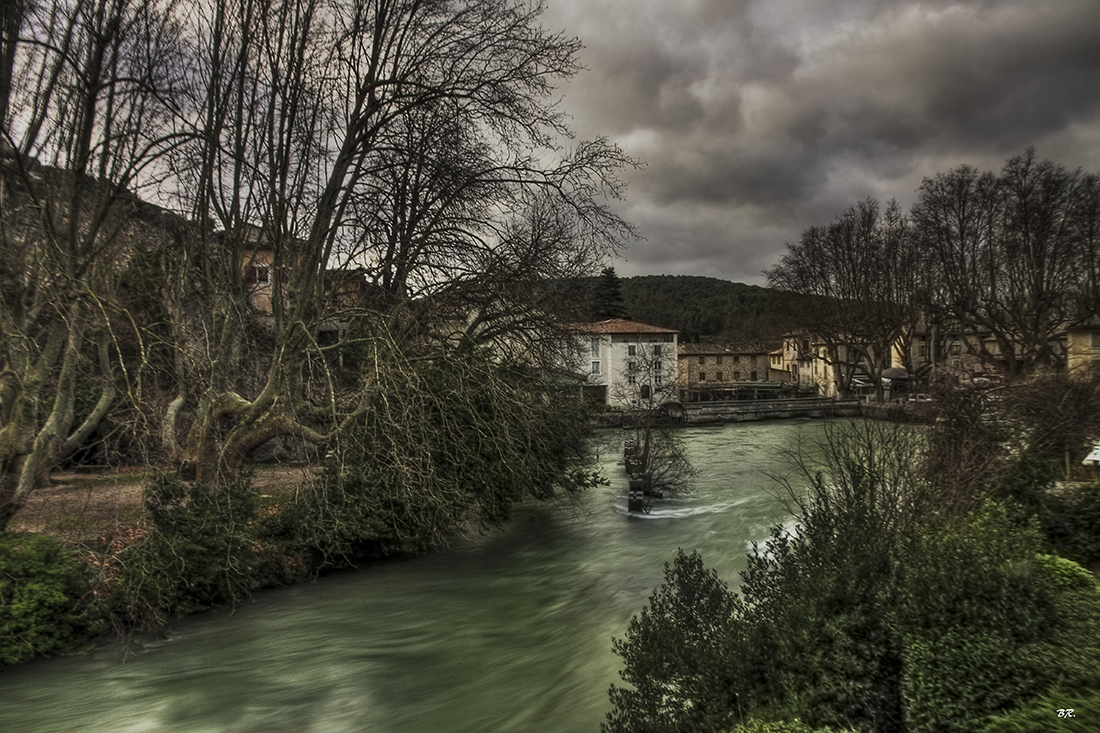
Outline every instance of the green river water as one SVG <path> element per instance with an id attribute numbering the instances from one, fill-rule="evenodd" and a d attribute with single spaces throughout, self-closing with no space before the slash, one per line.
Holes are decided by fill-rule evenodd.
<path id="1" fill-rule="evenodd" d="M 770 524 L 786 521 L 770 475 L 787 470 L 780 450 L 821 431 L 820 421 L 787 420 L 684 430 L 689 459 L 698 470 L 697 490 L 688 497 L 655 502 L 651 515 L 628 515 L 618 432 L 602 433 L 600 462 L 612 485 L 589 493 L 579 505 L 540 506 L 521 510 L 509 529 L 455 544 L 448 552 L 377 565 L 321 579 L 314 583 L 259 593 L 237 607 L 174 622 L 165 639 L 105 646 L 87 656 L 41 660 L 0 672 L 0 732 L 111 731 L 209 731 L 425 733 L 597 731 L 609 707 L 607 688 L 618 679 L 619 659 L 611 652 L 610 637 L 622 635 L 631 616 L 640 611 L 679 547 L 700 550 L 707 564 L 735 587 L 750 544 L 766 539 Z"/>

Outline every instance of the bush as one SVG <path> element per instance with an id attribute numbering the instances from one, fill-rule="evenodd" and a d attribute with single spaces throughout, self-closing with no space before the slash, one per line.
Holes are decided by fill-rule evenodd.
<path id="1" fill-rule="evenodd" d="M 1051 546 L 1056 552 L 1076 561 L 1087 564 L 1100 562 L 1100 482 L 1095 482 L 1076 493 L 1068 496 L 1048 495 L 1047 511 L 1043 516 L 1044 530 Z"/>
<path id="2" fill-rule="evenodd" d="M 947 526 L 924 533 L 910 546 L 900 565 L 893 618 L 904 648 L 905 670 L 903 685 L 906 729 L 913 731 L 969 731 L 992 714 L 1002 712 L 1050 683 L 1050 670 L 1043 669 L 1034 652 L 1042 644 L 1044 631 L 1054 620 L 1054 610 L 1038 579 L 1032 559 L 1038 547 L 1038 535 L 1018 532 L 998 508 L 991 506 L 979 520 L 964 528 Z"/>
<path id="3" fill-rule="evenodd" d="M 989 501 L 970 516 L 938 511 L 921 481 L 867 451 L 873 430 L 855 434 L 856 444 L 828 446 L 829 476 L 810 475 L 808 491 L 794 496 L 799 525 L 793 534 L 776 527 L 764 548 L 755 549 L 742 576 L 743 601 L 733 596 L 696 555 L 678 557 L 641 616 L 632 620 L 625 640 L 613 643 L 626 665 L 622 676 L 634 689 L 612 688 L 608 731 L 724 730 L 746 717 L 754 726 L 777 725 L 852 727 L 864 731 L 960 732 L 978 730 L 996 716 L 1006 716 L 1055 689 L 1093 690 L 1100 686 L 1100 588 L 1091 573 L 1071 561 L 1044 553 L 1038 521 L 1021 523 L 1020 511 Z"/>
<path id="4" fill-rule="evenodd" d="M 0 667 L 25 661 L 36 655 L 70 653 L 84 650 L 105 627 L 103 610 L 91 589 L 87 569 L 74 555 L 52 537 L 20 534 L 0 534 Z"/>
<path id="5" fill-rule="evenodd" d="M 190 613 L 241 598 L 249 590 L 255 558 L 254 554 L 256 499 L 248 477 L 213 488 L 196 484 L 190 486 L 174 475 L 160 474 L 147 486 L 143 502 L 153 524 L 151 531 L 138 543 L 125 550 L 120 557 L 123 569 L 111 599 L 116 622 L 125 627 L 157 628 L 173 615 Z"/>
<path id="6" fill-rule="evenodd" d="M 931 527 L 913 540 L 901 557 L 890 617 L 894 632 L 901 641 L 904 662 L 903 693 L 906 731 L 972 731 L 990 718 L 1025 704 L 1059 684 L 1088 687 L 1100 684 L 1100 643 L 1094 633 L 1100 626 L 1100 592 L 1090 574 L 1072 561 L 1038 553 L 1041 535 L 1035 527 L 1021 529 L 999 505 L 989 504 L 967 525 Z"/>
<path id="7" fill-rule="evenodd" d="M 1059 688 L 1012 712 L 991 718 L 982 733 L 1048 733 L 1053 730 L 1062 733 L 1094 733 L 1100 720 L 1100 690 L 1072 692 Z"/>
<path id="8" fill-rule="evenodd" d="M 605 733 L 726 731 L 738 720 L 739 694 L 751 684 L 749 669 L 742 664 L 750 658 L 742 628 L 743 604 L 711 570 L 706 570 L 697 552 L 687 555 L 680 551 L 671 566 L 665 565 L 665 584 L 655 591 L 642 613 L 632 618 L 624 640 L 613 640 L 613 648 L 625 663 L 620 675 L 631 687 L 611 686 L 610 695 L 614 708 L 601 728 Z"/>
<path id="9" fill-rule="evenodd" d="M 750 721 L 733 729 L 730 733 L 843 733 L 852 728 L 818 727 L 812 727 L 796 719 L 775 721 L 755 720 Z"/>
<path id="10" fill-rule="evenodd" d="M 815 726 L 848 725 L 882 731 L 897 730 L 901 716 L 900 681 L 902 663 L 898 641 L 889 628 L 886 611 L 894 570 L 893 552 L 883 532 L 872 527 L 836 526 L 827 535 L 820 524 L 812 529 L 805 527 L 797 538 L 775 529 L 763 552 L 757 548 L 750 557 L 742 589 L 751 612 L 750 621 L 756 632 L 752 653 L 763 670 L 770 699 L 762 700 L 762 707 Z"/>
<path id="11" fill-rule="evenodd" d="M 368 409 L 340 436 L 316 485 L 298 495 L 295 506 L 285 515 L 282 531 L 324 564 L 348 557 L 416 551 L 445 540 L 450 533 L 468 523 L 492 526 L 505 522 L 515 503 L 532 498 L 542 500 L 590 487 L 597 479 L 578 468 L 586 453 L 589 429 L 580 401 L 560 398 L 525 368 L 492 363 L 485 354 L 466 347 L 433 362 L 401 364 L 379 378 Z"/>

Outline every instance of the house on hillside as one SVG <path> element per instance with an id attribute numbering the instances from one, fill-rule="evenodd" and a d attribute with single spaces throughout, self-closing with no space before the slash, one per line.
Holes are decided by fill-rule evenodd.
<path id="1" fill-rule="evenodd" d="M 1066 329 L 1066 340 L 1067 366 L 1070 370 L 1077 370 L 1092 367 L 1100 367 L 1100 316 L 1094 315 Z"/>
<path id="2" fill-rule="evenodd" d="M 239 248 L 242 280 L 247 289 L 248 300 L 259 320 L 269 323 L 275 312 L 275 299 L 280 292 L 285 305 L 287 296 L 285 289 L 295 268 L 300 267 L 299 247 L 293 246 L 282 248 L 278 255 L 273 244 L 261 228 L 249 225 L 244 233 L 244 241 L 235 243 Z M 325 309 L 322 320 L 316 326 L 316 336 L 320 345 L 327 346 L 339 342 L 346 334 L 351 317 L 366 307 L 377 307 L 383 296 L 368 282 L 366 271 L 360 268 L 342 268 L 320 271 L 326 296 Z M 225 242 L 228 236 L 224 231 L 216 235 L 216 241 Z M 291 245 L 298 244 L 301 240 L 294 240 Z"/>
<path id="3" fill-rule="evenodd" d="M 248 291 L 249 303 L 259 313 L 269 315 L 274 312 L 274 299 L 279 291 L 288 284 L 288 277 L 292 269 L 300 265 L 295 256 L 298 248 L 293 246 L 281 247 L 277 252 L 270 233 L 258 226 L 245 225 L 242 230 L 218 231 L 214 236 L 214 242 L 225 248 L 227 256 L 234 256 L 239 253 L 242 279 Z"/>
<path id="4" fill-rule="evenodd" d="M 678 398 L 677 372 L 678 331 L 619 318 L 612 318 L 591 323 L 575 324 L 570 327 L 577 341 L 577 359 L 580 369 L 586 376 L 584 391 L 588 398 L 617 407 L 655 407 Z"/>
<path id="5" fill-rule="evenodd" d="M 773 353 L 781 352 L 779 342 L 742 342 L 738 343 L 707 344 L 703 343 L 682 344 L 679 349 L 679 377 L 682 401 L 693 402 L 715 400 L 750 399 L 778 395 L 790 378 L 789 374 L 781 368 L 773 368 Z"/>

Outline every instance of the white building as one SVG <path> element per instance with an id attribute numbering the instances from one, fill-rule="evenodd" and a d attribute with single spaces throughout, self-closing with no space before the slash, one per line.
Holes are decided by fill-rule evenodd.
<path id="1" fill-rule="evenodd" d="M 586 375 L 586 394 L 591 398 L 616 407 L 652 407 L 677 398 L 678 343 L 677 331 L 618 318 L 598 322 L 574 325 L 573 331 L 578 334 L 581 369 Z"/>

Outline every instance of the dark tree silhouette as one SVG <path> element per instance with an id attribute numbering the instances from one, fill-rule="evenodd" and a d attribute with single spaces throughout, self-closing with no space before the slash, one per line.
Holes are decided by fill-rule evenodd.
<path id="1" fill-rule="evenodd" d="M 625 302 L 622 290 L 622 284 L 613 267 L 605 267 L 598 278 L 593 282 L 592 301 L 592 320 L 601 320 L 611 318 L 628 318 Z"/>

